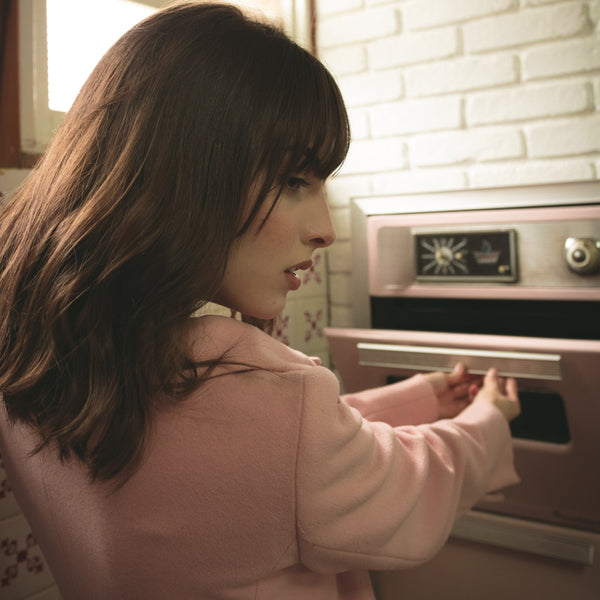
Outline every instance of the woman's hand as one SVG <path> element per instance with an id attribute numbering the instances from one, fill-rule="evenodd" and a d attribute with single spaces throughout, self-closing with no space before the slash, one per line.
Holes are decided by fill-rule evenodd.
<path id="1" fill-rule="evenodd" d="M 481 377 L 468 374 L 467 370 L 462 363 L 457 363 L 452 372 L 448 374 L 440 372 L 436 372 L 424 374 L 424 376 L 432 386 L 436 395 L 438 402 L 440 418 L 452 418 L 459 414 L 464 408 L 470 404 L 478 390 L 478 384 L 481 383 Z"/>
<path id="2" fill-rule="evenodd" d="M 506 419 L 510 422 L 520 414 L 521 410 L 516 380 L 510 377 L 505 379 L 498 376 L 496 368 L 492 368 L 487 371 L 483 381 L 483 385 L 480 390 L 474 386 L 470 388 L 469 395 L 473 402 L 487 402 L 497 407 Z"/>

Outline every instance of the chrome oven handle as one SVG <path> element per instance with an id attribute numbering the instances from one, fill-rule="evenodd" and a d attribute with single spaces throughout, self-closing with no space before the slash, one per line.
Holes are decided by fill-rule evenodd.
<path id="1" fill-rule="evenodd" d="M 561 356 L 556 354 L 498 351 L 452 347 L 453 348 L 358 342 L 357 346 L 359 366 L 407 369 L 417 372 L 426 371 L 439 371 L 450 372 L 458 361 L 464 363 L 472 374 L 483 374 L 492 366 L 496 367 L 501 375 L 529 379 L 561 381 Z"/>
<path id="2" fill-rule="evenodd" d="M 471 512 L 457 520 L 451 534 L 452 538 L 490 545 L 505 549 L 522 551 L 540 556 L 553 558 L 588 566 L 593 565 L 594 559 L 594 544 L 590 539 L 585 539 L 584 534 L 557 527 L 519 519 L 482 513 L 475 511 Z"/>

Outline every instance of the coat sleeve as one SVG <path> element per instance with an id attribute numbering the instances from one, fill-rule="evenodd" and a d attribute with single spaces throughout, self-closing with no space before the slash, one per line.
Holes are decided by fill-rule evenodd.
<path id="1" fill-rule="evenodd" d="M 508 424 L 496 407 L 483 403 L 474 403 L 455 418 L 425 425 L 393 427 L 386 423 L 368 421 L 355 409 L 340 400 L 336 377 L 320 367 L 308 370 L 304 378 L 303 411 L 297 454 L 296 487 L 297 532 L 301 562 L 316 572 L 333 572 L 357 568 L 378 569 L 395 569 L 417 565 L 431 558 L 445 542 L 456 517 L 471 507 L 491 486 L 502 487 L 519 481 L 512 466 L 512 446 Z"/>
<path id="2" fill-rule="evenodd" d="M 341 396 L 341 400 L 359 411 L 364 418 L 370 421 L 382 421 L 393 426 L 416 425 L 436 421 L 439 417 L 438 402 L 432 387 L 423 375 L 415 375 L 407 379 L 393 384 Z"/>

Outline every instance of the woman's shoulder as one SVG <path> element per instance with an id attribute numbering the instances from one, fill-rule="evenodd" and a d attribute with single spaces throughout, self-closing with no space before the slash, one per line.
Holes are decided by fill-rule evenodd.
<path id="1" fill-rule="evenodd" d="M 201 360 L 213 359 L 225 354 L 233 360 L 256 365 L 266 369 L 277 371 L 286 371 L 314 367 L 317 363 L 306 355 L 285 345 L 256 327 L 231 317 L 212 314 L 191 319 L 190 328 L 190 344 L 194 358 Z"/>

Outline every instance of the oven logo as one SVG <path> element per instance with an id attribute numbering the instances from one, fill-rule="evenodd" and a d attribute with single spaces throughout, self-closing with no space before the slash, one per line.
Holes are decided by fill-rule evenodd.
<path id="1" fill-rule="evenodd" d="M 473 252 L 474 259 L 478 264 L 483 265 L 495 264 L 498 262 L 500 255 L 500 250 L 493 250 L 491 243 L 487 240 L 483 240 L 481 245 L 481 249 Z"/>
<path id="2" fill-rule="evenodd" d="M 467 239 L 463 238 L 456 242 L 453 237 L 449 238 L 432 238 L 432 240 L 421 240 L 421 246 L 426 252 L 421 254 L 421 259 L 428 261 L 423 268 L 423 274 L 445 275 L 459 273 L 468 274 L 469 272 L 465 259 L 468 250 L 466 249 Z"/>

